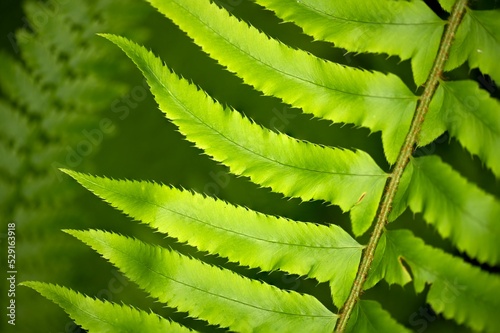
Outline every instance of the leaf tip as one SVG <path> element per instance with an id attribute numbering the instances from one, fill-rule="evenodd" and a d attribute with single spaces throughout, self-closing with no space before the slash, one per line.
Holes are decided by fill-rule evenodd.
<path id="1" fill-rule="evenodd" d="M 89 235 L 87 235 L 90 231 L 79 230 L 73 229 L 63 229 L 62 231 L 72 236 L 78 240 L 86 244 L 89 238 Z"/>
<path id="2" fill-rule="evenodd" d="M 74 175 L 78 173 L 74 171 L 69 169 L 63 168 L 59 168 L 59 172 L 60 171 L 72 177 L 73 179 L 74 177 Z"/>
<path id="3" fill-rule="evenodd" d="M 97 35 L 104 38 L 109 40 L 112 41 L 118 37 L 120 36 L 118 36 L 113 34 L 107 33 L 96 33 L 96 35 Z"/>
<path id="4" fill-rule="evenodd" d="M 81 184 L 81 181 L 87 177 L 89 176 L 73 170 L 63 168 L 59 168 L 60 171 L 66 174 Z"/>
<path id="5" fill-rule="evenodd" d="M 74 229 L 62 229 L 63 232 L 70 235 L 75 237 L 78 238 L 78 235 L 83 232 L 82 231 Z"/>
<path id="6" fill-rule="evenodd" d="M 40 291 L 46 284 L 42 282 L 36 281 L 26 281 L 18 283 L 20 284 L 18 285 L 21 286 L 29 288 L 39 293 L 41 293 Z"/>

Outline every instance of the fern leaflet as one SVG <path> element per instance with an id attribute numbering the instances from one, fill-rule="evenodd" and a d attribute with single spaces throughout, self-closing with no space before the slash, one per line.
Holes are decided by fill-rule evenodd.
<path id="1" fill-rule="evenodd" d="M 195 332 L 174 322 L 169 321 L 153 313 L 150 313 L 127 306 L 94 299 L 76 292 L 64 287 L 37 282 L 26 282 L 22 285 L 32 288 L 47 298 L 53 301 L 59 305 L 74 318 L 75 322 L 87 328 L 88 332 L 93 333 L 134 332 L 163 333 L 163 332 L 182 333 Z"/>

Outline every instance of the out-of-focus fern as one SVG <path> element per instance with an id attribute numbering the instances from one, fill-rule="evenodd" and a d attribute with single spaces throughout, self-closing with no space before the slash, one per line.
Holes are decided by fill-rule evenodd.
<path id="1" fill-rule="evenodd" d="M 398 323 L 379 302 L 363 299 L 362 293 L 380 283 L 405 285 L 411 282 L 417 294 L 429 286 L 425 298 L 435 312 L 475 331 L 496 332 L 500 331 L 500 277 L 486 268 L 499 265 L 500 200 L 469 180 L 437 156 L 419 156 L 414 149 L 433 141 L 446 130 L 468 151 L 479 158 L 493 178 L 499 179 L 500 103 L 468 80 L 443 80 L 442 73 L 466 62 L 497 78 L 498 73 L 493 63 L 500 46 L 500 10 L 479 11 L 469 8 L 466 0 L 440 0 L 441 9 L 450 15 L 444 21 L 422 1 L 360 0 L 344 2 L 321 0 L 256 0 L 285 20 L 293 21 L 309 34 L 355 52 L 382 52 L 411 60 L 415 85 L 424 87 L 419 95 L 410 91 L 398 76 L 341 66 L 290 47 L 262 33 L 207 0 L 196 2 L 185 0 L 150 0 L 154 7 L 171 19 L 211 56 L 255 88 L 315 116 L 337 122 L 349 123 L 382 132 L 382 144 L 390 170 L 386 172 L 364 151 L 328 147 L 304 141 L 265 128 L 214 100 L 205 92 L 172 72 L 162 61 L 142 47 L 122 37 L 103 35 L 121 48 L 144 74 L 160 108 L 188 139 L 235 174 L 291 198 L 322 200 L 350 213 L 353 236 L 335 225 L 323 226 L 263 214 L 194 193 L 152 183 L 110 179 L 64 170 L 89 190 L 133 218 L 210 254 L 219 255 L 240 265 L 268 271 L 279 270 L 329 283 L 333 306 L 326 306 L 310 295 L 281 290 L 273 286 L 185 256 L 177 252 L 114 233 L 98 230 L 66 231 L 98 252 L 151 296 L 192 316 L 234 332 L 410 332 L 403 323 Z M 76 321 L 97 333 L 101 328 L 88 317 L 107 318 L 113 309 L 115 316 L 126 318 L 129 307 L 103 304 L 58 286 L 27 282 L 29 286 L 63 307 Z M 396 223 L 407 208 L 418 214 L 464 255 L 458 257 L 432 245 Z M 141 331 L 140 321 L 130 321 L 130 331 Z M 360 237 L 371 228 L 372 232 L 366 246 Z M 472 110 L 466 98 L 476 101 Z M 89 311 L 75 310 L 79 303 Z"/>
<path id="2" fill-rule="evenodd" d="M 138 27 L 146 6 L 129 1 L 92 0 L 77 2 L 41 2 L 29 1 L 24 4 L 25 17 L 31 26 L 17 31 L 15 49 L 18 59 L 6 52 L 0 53 L 0 193 L 0 212 L 3 220 L 16 223 L 17 229 L 17 253 L 18 280 L 34 279 L 47 280 L 57 276 L 63 281 L 69 282 L 81 277 L 81 273 L 72 266 L 72 259 L 61 254 L 68 253 L 81 254 L 79 250 L 66 242 L 60 234 L 54 232 L 70 220 L 80 225 L 85 225 L 85 211 L 71 204 L 78 196 L 73 187 L 62 181 L 56 167 L 82 164 L 89 166 L 87 157 L 98 150 L 100 141 L 112 133 L 111 123 L 104 121 L 104 111 L 109 110 L 112 102 L 126 92 L 128 84 L 124 83 L 127 66 L 116 66 L 113 61 L 117 50 L 108 47 L 94 34 L 99 31 L 132 32 L 137 38 L 144 40 L 147 31 Z M 21 290 L 15 295 L 18 303 L 16 332 L 49 331 L 63 331 L 71 328 L 67 319 L 60 317 L 58 312 L 40 310 L 46 307 Z M 10 325 L 1 320 L 0 329 L 4 333 Z M 83 133 L 91 133 L 95 141 L 90 141 Z"/>

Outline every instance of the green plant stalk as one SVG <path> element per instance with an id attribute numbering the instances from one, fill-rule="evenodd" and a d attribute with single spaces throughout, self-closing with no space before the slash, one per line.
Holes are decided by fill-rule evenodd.
<path id="1" fill-rule="evenodd" d="M 374 229 L 364 253 L 352 288 L 348 298 L 340 312 L 340 315 L 335 330 L 338 333 L 343 333 L 346 328 L 348 320 L 355 306 L 361 295 L 366 278 L 374 258 L 374 254 L 392 208 L 392 204 L 402 176 L 405 169 L 411 157 L 418 139 L 420 131 L 431 101 L 439 84 L 440 79 L 456 32 L 466 10 L 467 0 L 458 0 L 453 7 L 448 23 L 447 27 L 443 36 L 437 56 L 430 74 L 425 85 L 425 89 L 420 99 L 409 131 L 389 179 L 383 199 L 379 207 L 379 211 L 376 223 Z"/>

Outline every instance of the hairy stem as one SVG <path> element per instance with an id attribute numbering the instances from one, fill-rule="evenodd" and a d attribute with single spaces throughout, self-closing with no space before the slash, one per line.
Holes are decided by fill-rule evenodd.
<path id="1" fill-rule="evenodd" d="M 431 101 L 439 84 L 439 80 L 443 71 L 455 34 L 466 10 L 467 0 L 458 0 L 454 6 L 451 13 L 446 30 L 442 38 L 439 50 L 432 69 L 426 83 L 424 92 L 420 98 L 411 126 L 399 155 L 385 191 L 383 198 L 379 207 L 379 211 L 374 229 L 367 246 L 364 251 L 362 259 L 352 288 L 349 296 L 341 311 L 335 330 L 338 333 L 343 333 L 346 328 L 348 320 L 362 292 L 364 283 L 372 263 L 377 245 L 384 230 L 390 212 L 392 208 L 392 204 L 402 176 L 405 169 L 411 157 L 417 142 L 420 131 Z"/>

